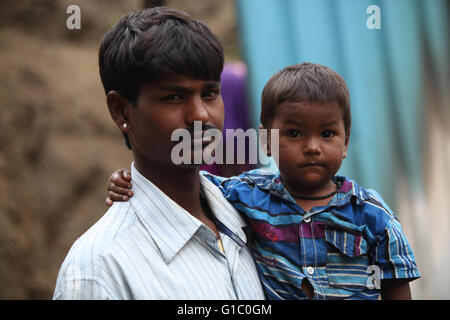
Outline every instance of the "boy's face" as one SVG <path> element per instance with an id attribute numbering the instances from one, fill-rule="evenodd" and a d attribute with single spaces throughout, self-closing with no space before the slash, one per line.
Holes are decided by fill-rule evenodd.
<path id="1" fill-rule="evenodd" d="M 310 192 L 324 190 L 329 186 L 331 179 L 337 172 L 341 165 L 343 158 L 345 158 L 348 146 L 348 136 L 346 135 L 343 118 L 343 110 L 335 103 L 285 102 L 277 106 L 271 129 L 279 129 L 279 160 L 278 164 L 283 182 L 287 187 L 300 192 L 304 190 Z"/>
<path id="2" fill-rule="evenodd" d="M 157 163 L 161 165 L 173 165 L 171 158 L 171 150 L 179 141 L 171 141 L 171 135 L 175 129 L 193 129 L 193 121 L 201 121 L 205 125 L 222 130 L 224 117 L 224 107 L 222 98 L 220 94 L 220 82 L 194 79 L 183 76 L 173 76 L 160 81 L 146 83 L 141 86 L 137 102 L 137 107 L 128 108 L 128 115 L 130 128 L 128 133 L 135 157 L 139 157 L 147 163 Z"/>

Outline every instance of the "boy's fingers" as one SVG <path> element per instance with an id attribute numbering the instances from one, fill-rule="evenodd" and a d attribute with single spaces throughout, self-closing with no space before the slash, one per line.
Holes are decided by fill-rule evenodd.
<path id="1" fill-rule="evenodd" d="M 109 198 L 113 201 L 127 201 L 129 200 L 130 196 L 119 194 L 112 191 L 109 191 L 108 194 L 108 198 Z"/>
<path id="2" fill-rule="evenodd" d="M 125 180 L 130 181 L 131 181 L 131 172 L 132 171 L 128 170 L 123 169 L 122 174 L 122 176 Z"/>
<path id="3" fill-rule="evenodd" d="M 112 184 L 108 187 L 108 191 L 112 192 L 119 195 L 119 196 L 124 197 L 122 196 L 127 196 L 131 197 L 133 195 L 133 191 L 130 190 L 130 189 L 117 186 L 117 185 Z M 114 201 L 116 200 L 112 198 L 113 202 Z"/>
<path id="4" fill-rule="evenodd" d="M 107 206 L 111 206 L 113 203 L 113 202 L 109 196 L 105 199 L 105 201 L 107 205 Z"/>
<path id="5" fill-rule="evenodd" d="M 110 177 L 108 187 L 109 191 L 111 185 L 115 185 L 126 188 L 131 188 L 131 183 L 130 183 L 123 178 L 122 179 L 122 174 L 118 173 L 119 172 L 114 172 Z"/>
<path id="6" fill-rule="evenodd" d="M 128 199 L 128 197 L 127 196 L 123 196 L 118 194 L 111 191 L 109 191 L 108 196 L 109 199 L 114 202 L 115 201 L 119 201 L 119 202 L 123 201 L 127 201 Z"/>

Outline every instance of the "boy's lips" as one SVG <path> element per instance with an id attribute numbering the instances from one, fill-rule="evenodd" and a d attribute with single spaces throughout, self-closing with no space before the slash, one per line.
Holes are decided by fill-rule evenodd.
<path id="1" fill-rule="evenodd" d="M 313 162 L 309 163 L 308 163 L 300 165 L 300 167 L 323 167 L 325 166 L 321 163 Z"/>
<path id="2" fill-rule="evenodd" d="M 323 175 L 327 170 L 326 166 L 320 163 L 314 163 L 316 162 L 312 163 L 304 163 L 298 166 L 298 174 L 300 174 L 304 176 L 311 174 L 319 175 Z"/>

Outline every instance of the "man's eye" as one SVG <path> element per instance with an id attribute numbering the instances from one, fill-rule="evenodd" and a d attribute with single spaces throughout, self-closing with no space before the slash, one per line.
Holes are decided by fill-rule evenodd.
<path id="1" fill-rule="evenodd" d="M 327 138 L 331 138 L 335 136 L 335 132 L 331 130 L 327 130 L 322 132 L 322 137 Z"/>
<path id="2" fill-rule="evenodd" d="M 220 91 L 218 90 L 210 90 L 208 91 L 207 91 L 203 93 L 203 97 L 208 98 L 214 98 L 220 94 Z"/>
<path id="3" fill-rule="evenodd" d="M 170 95 L 165 97 L 164 100 L 169 101 L 180 101 L 182 98 L 182 96 L 177 94 L 173 94 L 175 95 Z"/>
<path id="4" fill-rule="evenodd" d="M 302 134 L 297 130 L 289 130 L 287 133 L 288 136 L 294 138 L 296 138 L 300 136 Z"/>

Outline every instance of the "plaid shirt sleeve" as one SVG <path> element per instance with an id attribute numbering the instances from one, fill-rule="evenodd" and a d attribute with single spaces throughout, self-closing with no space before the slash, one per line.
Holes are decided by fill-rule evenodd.
<path id="1" fill-rule="evenodd" d="M 235 189 L 235 187 L 240 184 L 242 179 L 245 179 L 246 173 L 244 173 L 238 176 L 228 177 L 223 177 L 214 175 L 206 171 L 201 171 L 202 174 L 210 181 L 217 186 L 222 193 L 225 197 L 229 196 L 233 191 L 237 191 Z"/>
<path id="2" fill-rule="evenodd" d="M 386 227 L 380 240 L 378 241 L 374 251 L 374 263 L 380 267 L 381 271 L 381 279 L 409 279 L 413 280 L 420 277 L 420 275 L 415 260 L 414 254 L 404 234 L 398 219 L 394 216 L 392 216 Z"/>
<path id="3" fill-rule="evenodd" d="M 227 178 L 219 176 L 214 175 L 206 171 L 201 171 L 202 174 L 210 181 L 218 187 L 221 192 L 225 195 L 229 192 L 230 187 L 229 178 Z"/>

